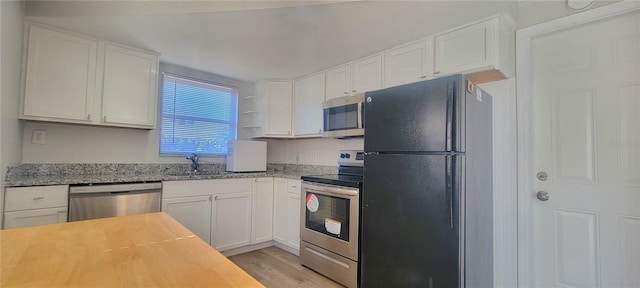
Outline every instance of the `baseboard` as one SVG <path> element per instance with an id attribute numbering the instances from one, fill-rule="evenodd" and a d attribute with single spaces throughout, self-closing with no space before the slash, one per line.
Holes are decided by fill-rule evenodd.
<path id="1" fill-rule="evenodd" d="M 219 252 L 227 257 L 228 257 L 249 252 L 269 247 L 274 246 L 275 241 L 268 241 L 256 244 L 232 249 L 224 251 Z"/>
<path id="2" fill-rule="evenodd" d="M 273 241 L 275 246 L 279 248 L 297 256 L 299 256 L 299 250 L 291 247 L 279 242 Z"/>

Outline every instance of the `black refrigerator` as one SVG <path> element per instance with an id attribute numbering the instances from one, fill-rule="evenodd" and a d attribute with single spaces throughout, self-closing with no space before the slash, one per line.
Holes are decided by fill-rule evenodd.
<path id="1" fill-rule="evenodd" d="M 493 287 L 492 162 L 492 97 L 472 84 L 462 74 L 365 93 L 364 182 L 361 204 L 359 287 Z"/>

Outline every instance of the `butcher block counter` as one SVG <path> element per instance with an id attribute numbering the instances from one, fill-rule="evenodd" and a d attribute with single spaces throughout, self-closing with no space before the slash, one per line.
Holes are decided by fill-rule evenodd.
<path id="1" fill-rule="evenodd" d="M 252 277 L 176 221 L 167 214 L 161 212 L 130 216 L 109 218 L 6 230 L 0 231 L 0 287 L 264 287 Z"/>

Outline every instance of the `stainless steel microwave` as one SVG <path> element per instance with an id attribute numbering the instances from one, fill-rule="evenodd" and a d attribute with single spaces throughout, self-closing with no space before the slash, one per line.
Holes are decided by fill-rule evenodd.
<path id="1" fill-rule="evenodd" d="M 364 111 L 364 93 L 356 94 L 357 95 L 336 98 L 328 100 L 323 103 L 323 120 L 324 124 L 323 137 L 341 138 L 364 136 L 364 125 L 363 121 Z"/>

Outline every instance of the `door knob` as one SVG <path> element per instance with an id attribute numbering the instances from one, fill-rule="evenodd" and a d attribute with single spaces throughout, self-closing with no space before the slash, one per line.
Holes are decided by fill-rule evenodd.
<path id="1" fill-rule="evenodd" d="M 548 192 L 544 191 L 538 191 L 536 194 L 537 199 L 541 201 L 548 201 L 550 198 L 550 196 Z"/>

